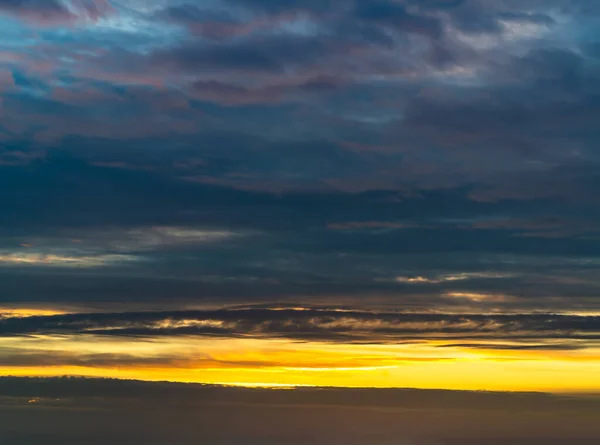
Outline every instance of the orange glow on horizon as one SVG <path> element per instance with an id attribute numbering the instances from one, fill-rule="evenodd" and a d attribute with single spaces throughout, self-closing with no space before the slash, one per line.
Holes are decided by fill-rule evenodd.
<path id="1" fill-rule="evenodd" d="M 0 345 L 14 349 L 16 358 L 20 350 L 25 350 L 29 358 L 38 354 L 45 359 L 38 364 L 0 366 L 0 375 L 53 377 L 58 376 L 76 376 L 214 384 L 251 387 L 294 387 L 298 386 L 371 387 L 376 388 L 406 387 L 430 389 L 517 391 L 580 392 L 600 391 L 600 348 L 576 350 L 497 350 L 457 347 L 443 347 L 443 342 L 389 345 L 330 344 L 314 342 L 294 342 L 285 340 L 172 338 L 142 340 L 85 336 L 74 338 L 39 336 L 35 338 L 1 339 Z M 46 365 L 55 362 L 56 366 Z"/>
<path id="2" fill-rule="evenodd" d="M 32 308 L 21 308 L 17 309 L 9 308 L 0 308 L 0 318 L 23 318 L 41 316 L 48 316 L 63 315 L 69 312 L 56 309 Z"/>

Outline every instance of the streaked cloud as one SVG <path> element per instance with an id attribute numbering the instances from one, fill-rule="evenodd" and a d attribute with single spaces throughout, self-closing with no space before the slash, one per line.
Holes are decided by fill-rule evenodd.
<path id="1" fill-rule="evenodd" d="M 449 339 L 505 338 L 515 342 L 539 339 L 590 340 L 590 347 L 599 339 L 600 331 L 599 318 L 593 315 L 529 314 L 487 314 L 397 313 L 302 309 L 223 309 L 202 311 L 71 314 L 19 318 L 13 317 L 0 320 L 1 334 L 6 335 L 73 335 L 86 334 L 116 336 L 191 336 L 263 338 L 282 338 L 347 343 L 384 344 L 415 340 L 424 341 Z M 498 296 L 477 294 L 455 293 L 447 296 L 476 302 L 506 298 Z"/>
<path id="2" fill-rule="evenodd" d="M 80 21 L 92 20 L 93 21 L 97 20 L 103 15 L 112 10 L 110 3 L 106 0 L 5 0 L 0 3 L 0 12 L 4 13 L 37 25 L 44 26 L 59 26 L 72 25 Z"/>
<path id="3" fill-rule="evenodd" d="M 129 230 L 126 234 L 130 239 L 133 245 L 143 248 L 151 248 L 159 246 L 178 245 L 190 245 L 222 241 L 241 235 L 230 231 L 205 230 L 192 228 L 180 227 L 170 227 L 155 227 L 147 229 L 135 229 Z"/>
<path id="4" fill-rule="evenodd" d="M 0 263 L 9 266 L 18 266 L 22 265 L 29 266 L 56 267 L 83 268 L 89 268 L 106 266 L 134 261 L 140 260 L 133 256 L 116 254 L 110 255 L 82 256 L 72 256 L 60 254 L 37 252 L 28 253 L 16 252 L 0 252 Z"/>
<path id="5" fill-rule="evenodd" d="M 430 277 L 418 276 L 410 277 L 400 276 L 395 278 L 395 281 L 400 283 L 429 284 L 438 284 L 446 282 L 462 281 L 482 279 L 493 279 L 510 278 L 515 275 L 490 272 L 463 272 L 465 273 L 460 273 L 444 275 L 440 275 L 429 278 Z"/>
<path id="6" fill-rule="evenodd" d="M 469 292 L 449 292 L 444 295 L 450 298 L 461 299 L 474 302 L 483 302 L 504 303 L 511 300 L 515 298 L 508 295 L 496 294 L 492 294 Z"/>

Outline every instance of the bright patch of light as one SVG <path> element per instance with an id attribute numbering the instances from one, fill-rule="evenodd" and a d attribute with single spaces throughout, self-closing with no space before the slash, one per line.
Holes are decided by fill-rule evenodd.
<path id="1" fill-rule="evenodd" d="M 59 254 L 35 252 L 30 253 L 12 252 L 0 252 L 0 265 L 17 266 L 49 266 L 62 267 L 85 268 L 101 267 L 121 263 L 135 261 L 139 259 L 137 257 L 126 255 L 109 254 L 105 255 L 73 256 Z"/>
<path id="2" fill-rule="evenodd" d="M 414 283 L 437 284 L 447 282 L 472 280 L 473 279 L 494 279 L 507 278 L 513 276 L 510 274 L 506 274 L 490 272 L 465 272 L 463 273 L 440 275 L 434 277 L 414 276 L 415 277 L 402 276 L 396 277 L 395 281 L 402 283 Z"/>
<path id="3" fill-rule="evenodd" d="M 490 302 L 497 303 L 502 303 L 507 301 L 511 299 L 511 297 L 506 295 L 498 294 L 491 294 L 472 292 L 450 292 L 445 294 L 446 297 L 458 299 L 462 299 L 478 303 Z"/>

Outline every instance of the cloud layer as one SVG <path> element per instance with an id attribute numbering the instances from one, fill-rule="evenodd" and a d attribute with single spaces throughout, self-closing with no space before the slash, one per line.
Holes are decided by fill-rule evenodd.
<path id="1" fill-rule="evenodd" d="M 203 311 L 77 314 L 19 317 L 10 316 L 0 319 L 0 336 L 45 335 L 70 335 L 77 334 L 152 337 L 165 336 L 196 336 L 260 338 L 285 338 L 293 340 L 375 344 L 400 343 L 405 341 L 458 340 L 465 346 L 470 346 L 463 340 L 484 340 L 488 342 L 472 346 L 505 349 L 512 346 L 516 349 L 566 349 L 591 347 L 600 341 L 600 316 L 588 316 L 540 314 L 487 315 L 477 314 L 393 313 L 364 312 L 349 310 L 311 309 L 238 309 Z"/>
<path id="2" fill-rule="evenodd" d="M 588 0 L 319 0 L 47 0 L 0 1 L 0 311 L 69 311 L 71 315 L 0 319 L 0 335 L 19 339 L 40 336 L 169 337 L 204 336 L 350 344 L 452 339 L 450 348 L 546 351 L 590 351 L 597 347 L 600 285 L 599 139 L 600 81 L 600 7 Z M 274 310 L 300 306 L 308 311 Z"/>

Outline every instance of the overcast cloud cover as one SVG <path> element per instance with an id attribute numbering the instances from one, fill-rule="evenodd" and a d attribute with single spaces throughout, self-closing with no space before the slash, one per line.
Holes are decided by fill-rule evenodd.
<path id="1" fill-rule="evenodd" d="M 36 366 L 55 359 L 72 365 L 79 360 L 7 343 L 9 339 L 41 336 L 150 338 L 197 337 L 272 339 L 333 344 L 395 344 L 445 340 L 438 348 L 551 351 L 597 350 L 600 337 L 600 33 L 600 2 L 579 0 L 1 0 L 0 5 L 0 326 L 6 366 Z M 587 351 L 586 366 L 598 366 L 598 355 Z"/>
<path id="2" fill-rule="evenodd" d="M 170 301 L 255 303 L 289 300 L 348 298 L 367 304 L 416 305 L 423 309 L 457 304 L 449 295 L 483 295 L 476 304 L 547 311 L 599 309 L 598 131 L 600 46 L 597 30 L 600 8 L 587 0 L 512 0 L 241 1 L 120 0 L 22 1 L 1 1 L 0 88 L 2 93 L 0 136 L 0 297 L 3 303 L 55 302 L 150 301 L 168 306 Z"/>
<path id="3" fill-rule="evenodd" d="M 593 0 L 0 0 L 0 375 L 39 376 L 75 375 L 255 385 L 386 386 L 467 389 L 599 391 L 600 363 L 600 2 Z M 0 379 L 0 443 L 10 445 L 185 445 L 199 443 L 461 445 L 597 444 L 597 399 L 566 399 L 532 394 L 521 396 L 370 391 L 314 390 L 281 393 L 92 381 Z"/>

